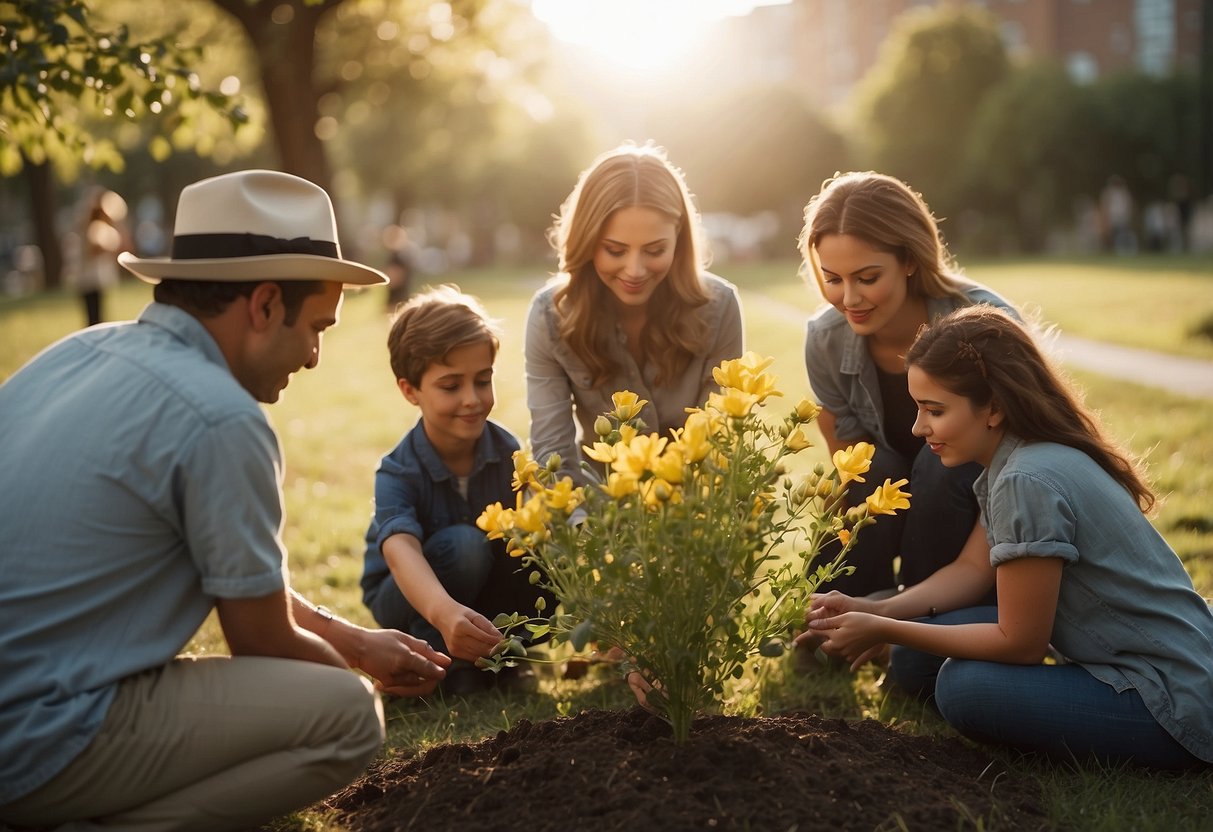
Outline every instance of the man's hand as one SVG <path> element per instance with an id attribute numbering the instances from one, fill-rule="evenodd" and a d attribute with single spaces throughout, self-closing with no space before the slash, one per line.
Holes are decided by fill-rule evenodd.
<path id="1" fill-rule="evenodd" d="M 364 630 L 357 667 L 376 680 L 376 688 L 386 694 L 405 697 L 422 696 L 431 693 L 445 675 L 445 670 L 451 663 L 450 657 L 436 651 L 422 640 L 396 630 Z"/>
<path id="2" fill-rule="evenodd" d="M 473 661 L 479 658 L 488 658 L 503 638 L 502 633 L 483 615 L 470 608 L 453 601 L 432 623 L 441 632 L 448 651 L 452 657 Z"/>

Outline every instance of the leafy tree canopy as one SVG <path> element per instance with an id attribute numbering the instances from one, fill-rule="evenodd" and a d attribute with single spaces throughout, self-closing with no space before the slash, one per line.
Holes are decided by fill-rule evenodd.
<path id="1" fill-rule="evenodd" d="M 96 168 L 122 169 L 122 158 L 111 139 L 94 131 L 94 119 L 137 121 L 150 115 L 168 119 L 167 130 L 209 111 L 220 112 L 233 127 L 246 122 L 245 112 L 233 96 L 203 88 L 193 67 L 200 61 L 200 49 L 178 45 L 171 34 L 148 38 L 134 38 L 126 25 L 98 28 L 88 0 L 9 0 L 0 3 L 0 175 L 14 175 L 27 160 L 37 165 L 49 161 L 72 166 L 77 159 Z"/>
<path id="2" fill-rule="evenodd" d="M 925 193 L 937 212 L 949 212 L 957 206 L 963 174 L 957 162 L 957 150 L 963 147 L 983 98 L 1003 80 L 1010 67 L 994 18 L 985 11 L 943 6 L 905 14 L 884 45 L 877 62 L 861 84 L 856 97 L 860 136 L 864 136 L 866 154 L 874 168 L 909 181 L 911 185 Z"/>

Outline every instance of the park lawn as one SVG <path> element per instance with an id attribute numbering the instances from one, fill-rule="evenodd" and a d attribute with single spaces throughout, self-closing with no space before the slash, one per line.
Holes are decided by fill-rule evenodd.
<path id="1" fill-rule="evenodd" d="M 286 545 L 290 549 L 291 582 L 306 596 L 361 624 L 371 624 L 358 590 L 365 527 L 371 513 L 373 475 L 379 459 L 415 421 L 418 413 L 398 394 L 386 358 L 387 316 L 380 289 L 348 293 L 340 325 L 325 336 L 320 367 L 296 376 L 278 404 L 266 409 L 285 446 Z M 1163 500 L 1155 522 L 1185 562 L 1202 594 L 1213 597 L 1213 431 L 1213 402 L 1178 397 L 1089 374 L 1076 375 L 1113 434 L 1145 458 Z M 1134 772 L 1074 773 L 1044 769 L 1038 773 L 1050 797 L 1050 819 L 1056 829 L 1204 829 L 1213 813 L 1213 775 L 1171 777 Z M 436 744 L 489 737 L 522 719 L 546 719 L 592 707 L 629 707 L 632 699 L 617 680 L 598 672 L 576 682 L 541 673 L 538 694 L 490 692 L 473 698 L 396 703 L 388 707 L 389 749 L 407 753 Z M 934 733 L 949 731 L 928 709 L 881 688 L 874 672 L 794 675 L 787 659 L 765 662 L 739 683 L 728 706 L 735 713 L 756 715 L 790 709 L 809 710 L 828 716 L 876 718 L 907 731 Z M 803 320 L 820 301 L 798 278 L 793 262 L 716 268 L 741 287 L 749 349 L 771 356 L 789 406 L 809 391 L 802 360 Z M 544 281 L 543 269 L 476 270 L 442 277 L 479 296 L 501 324 L 502 343 L 497 365 L 497 405 L 493 417 L 525 439 L 528 426 L 522 368 L 523 325 L 529 297 Z M 78 327 L 82 314 L 73 296 L 58 294 L 0 303 L 0 380 L 40 349 Z M 1124 302 L 1106 314 L 1123 322 L 1116 332 L 1123 336 L 1141 319 L 1142 304 L 1158 301 L 1136 274 L 1112 260 L 1090 279 Z M 972 274 L 1018 300 L 1026 295 L 1028 276 L 1050 270 L 1054 264 L 1016 262 L 972 269 Z M 108 298 L 112 317 L 133 317 L 150 299 L 150 287 L 132 280 Z M 225 652 L 221 635 L 212 618 L 188 647 L 195 652 Z M 324 817 L 305 814 L 280 820 L 281 829 L 325 829 Z M 1029 294 L 1049 311 L 1058 303 L 1047 290 L 1064 291 L 1045 281 Z M 806 452 L 809 463 L 826 459 L 820 447 Z M 1194 265 L 1178 279 L 1199 284 Z M 1190 303 L 1174 303 L 1175 318 Z M 1096 337 L 1065 325 L 1066 331 Z"/>

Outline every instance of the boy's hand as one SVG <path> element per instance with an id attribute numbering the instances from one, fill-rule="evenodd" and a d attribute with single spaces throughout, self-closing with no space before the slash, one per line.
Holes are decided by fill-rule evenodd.
<path id="1" fill-rule="evenodd" d="M 461 604 L 453 603 L 433 623 L 440 631 L 449 652 L 452 657 L 473 661 L 490 656 L 497 645 L 501 642 L 503 635 L 485 616 Z"/>
<path id="2" fill-rule="evenodd" d="M 397 696 L 421 696 L 429 694 L 445 675 L 445 670 L 451 663 L 450 657 L 436 651 L 424 641 L 396 630 L 366 630 L 362 646 L 363 652 L 358 661 L 358 667 L 376 680 L 376 687 L 384 693 Z"/>

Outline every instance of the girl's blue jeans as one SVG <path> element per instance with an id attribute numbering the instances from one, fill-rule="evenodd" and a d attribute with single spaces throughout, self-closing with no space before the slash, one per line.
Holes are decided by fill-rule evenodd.
<path id="1" fill-rule="evenodd" d="M 902 646 L 891 647 L 889 678 L 908 693 L 933 702 L 944 719 L 961 734 L 980 742 L 1007 746 L 1065 761 L 1097 760 L 1108 764 L 1129 763 L 1161 769 L 1188 769 L 1208 766 L 1186 750 L 1159 725 L 1133 688 L 1119 693 L 1076 664 L 1015 665 L 973 660 L 946 659 Z M 997 621 L 997 607 L 973 607 L 923 619 L 939 625 Z"/>

